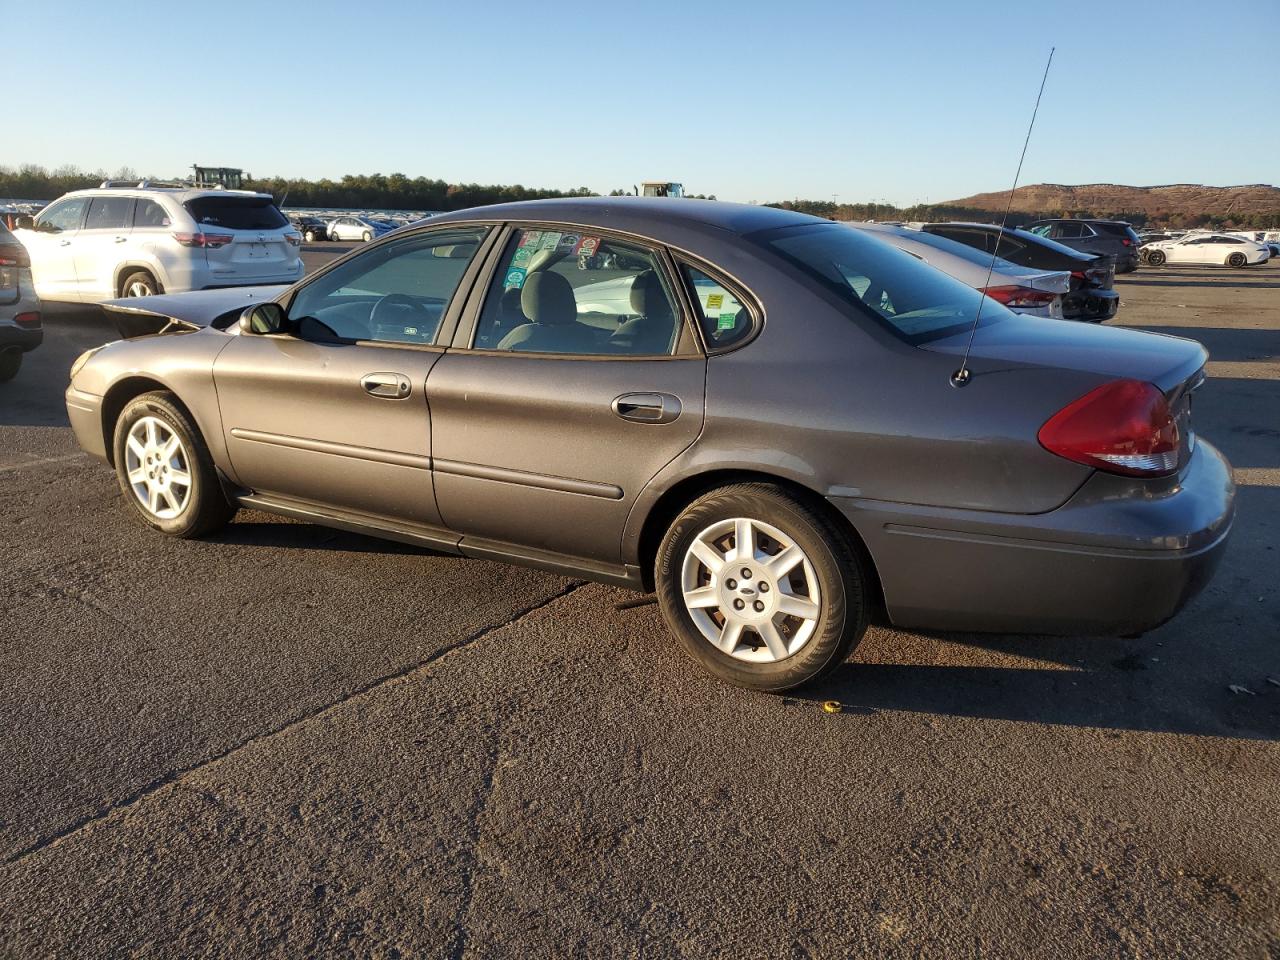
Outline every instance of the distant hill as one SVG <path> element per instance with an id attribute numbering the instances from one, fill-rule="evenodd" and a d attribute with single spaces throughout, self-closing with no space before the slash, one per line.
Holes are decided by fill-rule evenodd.
<path id="1" fill-rule="evenodd" d="M 1195 184 L 1178 184 L 1144 187 L 1110 184 L 1063 185 L 1056 184 L 1038 184 L 1016 188 L 1013 206 L 1014 210 L 1041 215 L 1058 216 L 1064 213 L 1100 217 L 1139 215 L 1148 220 L 1188 220 L 1194 218 L 1220 218 L 1224 220 L 1243 220 L 1280 210 L 1280 188 L 1264 184 L 1218 187 Z M 1008 192 L 984 193 L 948 202 L 943 206 L 1002 212 L 1008 201 Z"/>

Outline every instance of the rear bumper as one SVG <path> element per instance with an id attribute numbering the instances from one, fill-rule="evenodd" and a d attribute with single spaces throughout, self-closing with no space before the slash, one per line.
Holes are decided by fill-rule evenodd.
<path id="1" fill-rule="evenodd" d="M 21 327 L 11 323 L 0 323 L 0 350 L 16 347 L 24 352 L 29 352 L 39 346 L 43 340 L 43 327 Z"/>
<path id="2" fill-rule="evenodd" d="M 1073 292 L 1065 298 L 1063 306 L 1064 318 L 1093 321 L 1103 321 L 1114 317 L 1120 304 L 1120 294 L 1113 289 L 1083 289 Z"/>
<path id="3" fill-rule="evenodd" d="M 1152 490 L 1152 484 L 1095 473 L 1064 506 L 1043 515 L 1016 515 L 887 504 L 832 497 L 832 501 L 861 533 L 879 573 L 888 616 L 895 625 L 915 628 L 1070 634 L 1121 634 L 1148 630 L 1171 618 L 1209 581 L 1226 545 L 1234 516 L 1234 486 L 1229 465 L 1213 446 L 1200 441 L 1182 475 Z"/>

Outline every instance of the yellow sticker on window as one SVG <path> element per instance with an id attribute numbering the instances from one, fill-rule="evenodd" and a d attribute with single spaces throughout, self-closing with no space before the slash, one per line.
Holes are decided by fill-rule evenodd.
<path id="1" fill-rule="evenodd" d="M 723 303 L 723 294 L 713 294 L 708 296 L 707 307 L 708 310 L 717 310 L 721 308 Z"/>

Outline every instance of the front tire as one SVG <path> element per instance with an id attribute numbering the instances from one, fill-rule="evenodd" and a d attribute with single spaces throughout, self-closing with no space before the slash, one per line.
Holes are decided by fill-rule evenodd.
<path id="1" fill-rule="evenodd" d="M 363 242 L 368 243 L 373 239 L 371 232 L 365 231 L 363 234 Z"/>
<path id="2" fill-rule="evenodd" d="M 1228 266 L 1235 268 L 1243 268 L 1247 263 L 1247 257 L 1242 252 L 1232 252 L 1227 258 L 1226 262 Z"/>
<path id="3" fill-rule="evenodd" d="M 304 234 L 304 241 L 309 244 L 314 243 L 316 238 L 315 232 L 311 230 L 307 230 Z"/>
<path id="4" fill-rule="evenodd" d="M 136 271 L 126 276 L 121 284 L 121 297 L 140 297 L 156 295 L 160 292 L 160 286 L 153 276 L 147 271 Z"/>
<path id="5" fill-rule="evenodd" d="M 194 421 L 169 392 L 158 391 L 142 394 L 127 404 L 116 422 L 113 444 L 114 460 L 120 488 L 130 506 L 146 525 L 174 537 L 193 538 L 207 534 L 227 524 L 237 510 L 223 495 L 214 463 Z"/>
<path id="6" fill-rule="evenodd" d="M 1161 266 L 1165 264 L 1167 260 L 1167 256 L 1165 252 L 1160 250 L 1153 250 L 1148 253 L 1147 258 L 1148 265 L 1157 266 Z"/>
<path id="7" fill-rule="evenodd" d="M 709 672 L 726 682 L 756 690 L 780 692 L 819 678 L 843 664 L 865 632 L 868 618 L 867 574 L 846 532 L 778 486 L 762 483 L 743 483 L 714 490 L 695 501 L 671 524 L 659 548 L 655 564 L 655 584 L 664 619 L 687 653 Z"/>

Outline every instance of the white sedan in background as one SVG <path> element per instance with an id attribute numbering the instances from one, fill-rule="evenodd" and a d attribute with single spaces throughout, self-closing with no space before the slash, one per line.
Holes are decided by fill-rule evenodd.
<path id="1" fill-rule="evenodd" d="M 1270 258 L 1270 248 L 1265 244 L 1225 234 L 1208 233 L 1204 234 L 1189 234 L 1175 240 L 1160 241 L 1144 245 L 1140 251 L 1143 261 L 1152 266 L 1160 266 L 1168 263 L 1205 264 L 1218 264 L 1235 267 L 1264 263 Z"/>
<path id="2" fill-rule="evenodd" d="M 982 291 L 1015 312 L 1055 319 L 1063 319 L 1063 299 L 1070 289 L 1070 273 L 1066 271 L 1043 271 L 1021 266 L 999 257 L 993 259 L 990 254 L 938 235 L 903 226 L 873 223 L 848 223 L 850 227 L 867 233 L 895 247 L 969 286 Z"/>
<path id="3" fill-rule="evenodd" d="M 333 241 L 359 241 L 368 242 L 394 230 L 396 225 L 377 219 L 357 216 L 343 216 L 333 220 L 328 226 L 329 239 Z"/>

